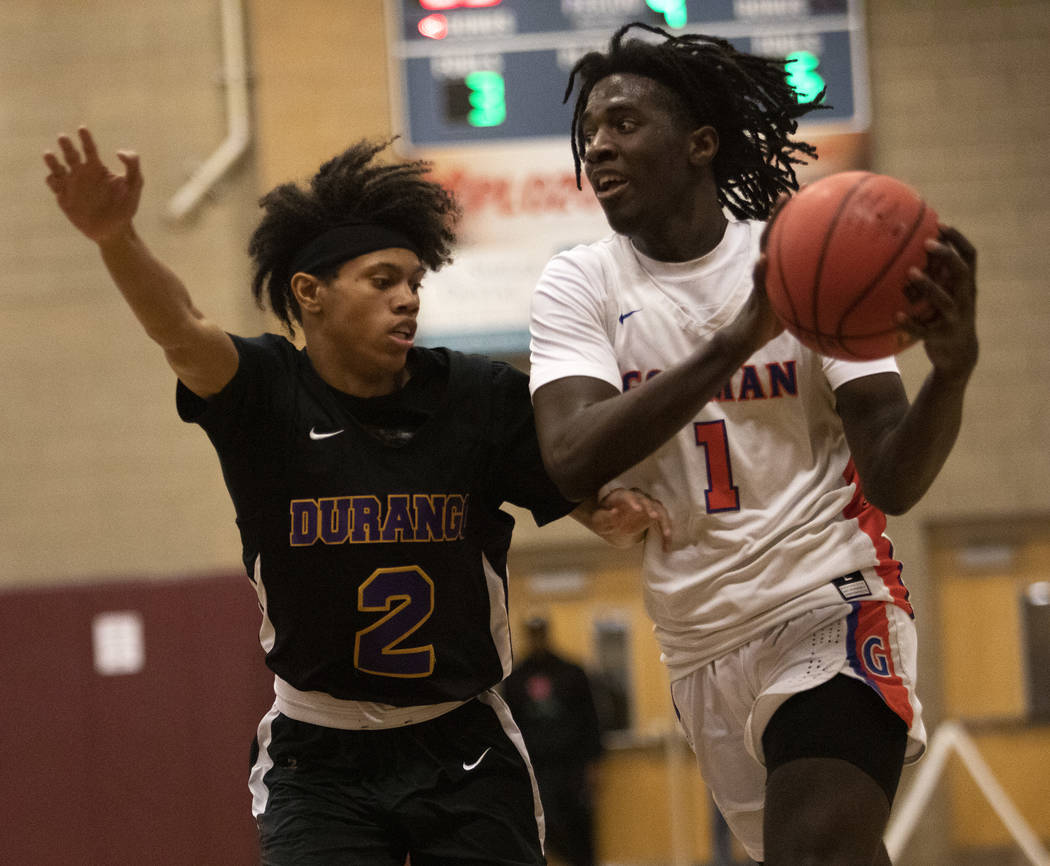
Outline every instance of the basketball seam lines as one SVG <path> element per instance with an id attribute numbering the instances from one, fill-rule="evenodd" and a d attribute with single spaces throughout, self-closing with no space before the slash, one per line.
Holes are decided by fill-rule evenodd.
<path id="1" fill-rule="evenodd" d="M 813 303 L 811 312 L 813 325 L 817 339 L 823 349 L 826 349 L 825 342 L 827 338 L 823 333 L 820 324 L 819 312 L 822 277 L 828 246 L 843 212 L 858 190 L 876 176 L 868 172 L 855 183 L 840 203 L 825 233 L 814 281 L 812 296 Z M 840 338 L 840 331 L 834 339 Z"/>
<path id="2" fill-rule="evenodd" d="M 881 270 L 857 296 L 853 303 L 843 313 L 840 317 L 836 339 L 841 343 L 843 324 L 850 314 L 876 287 L 888 271 L 897 261 L 917 231 L 924 218 L 926 209 L 925 201 L 923 200 L 911 228 L 898 246 L 892 257 L 889 257 Z M 881 334 L 886 332 L 877 332 Z"/>

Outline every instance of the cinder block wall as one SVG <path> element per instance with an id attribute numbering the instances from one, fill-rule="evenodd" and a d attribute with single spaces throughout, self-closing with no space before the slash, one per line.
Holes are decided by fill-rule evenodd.
<path id="1" fill-rule="evenodd" d="M 0 504 L 0 585 L 209 571 L 237 566 L 236 534 L 212 450 L 200 431 L 179 423 L 174 410 L 174 378 L 157 348 L 145 338 L 106 274 L 93 245 L 69 227 L 44 183 L 43 150 L 53 148 L 56 134 L 90 125 L 105 157 L 112 165 L 116 148 L 136 149 L 141 155 L 146 184 L 137 228 L 158 254 L 187 281 L 200 307 L 229 328 L 260 328 L 247 297 L 246 245 L 257 191 L 251 155 L 219 187 L 194 222 L 174 227 L 163 216 L 169 199 L 226 135 L 218 3 L 209 0 L 67 3 L 56 0 L 14 0 L 0 17 L 0 118 L 4 145 L 0 150 L 0 317 L 3 323 L 0 473 L 4 480 Z"/>
<path id="2" fill-rule="evenodd" d="M 1050 5 L 1044 0 L 961 0 L 908 4 L 879 0 L 871 4 L 869 20 L 876 168 L 910 179 L 921 188 L 945 220 L 959 226 L 979 248 L 979 311 L 982 348 L 979 368 L 971 386 L 965 428 L 945 474 L 914 517 L 954 515 L 1046 508 L 1050 501 L 1045 450 L 1050 440 L 1050 417 L 1045 398 L 1050 370 L 1050 352 L 1043 336 L 1050 325 L 1050 250 L 1042 240 L 1050 226 L 1050 167 L 1043 153 L 1050 135 Z M 910 382 L 918 382 L 925 369 L 921 350 L 903 356 Z"/>

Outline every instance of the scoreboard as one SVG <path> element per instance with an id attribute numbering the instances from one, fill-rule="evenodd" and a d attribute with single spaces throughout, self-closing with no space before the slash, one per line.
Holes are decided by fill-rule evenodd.
<path id="1" fill-rule="evenodd" d="M 635 20 L 676 33 L 702 33 L 727 39 L 741 51 L 784 59 L 786 75 L 803 100 L 814 98 L 825 85 L 828 110 L 811 113 L 802 122 L 808 127 L 826 127 L 829 132 L 858 132 L 868 128 L 868 102 L 863 11 L 860 0 L 387 0 L 394 100 L 401 133 L 409 146 L 423 148 L 569 137 L 572 104 L 561 103 L 571 67 L 588 50 L 604 50 L 614 29 Z"/>
<path id="2" fill-rule="evenodd" d="M 428 344 L 503 355 L 527 352 L 529 305 L 536 280 L 550 256 L 577 243 L 590 243 L 610 231 L 589 187 L 577 191 L 569 145 L 572 105 L 562 102 L 572 66 L 589 50 L 605 51 L 612 33 L 629 22 L 639 22 L 677 34 L 696 33 L 724 38 L 744 52 L 782 59 L 788 80 L 803 100 L 813 100 L 826 87 L 825 110 L 810 113 L 800 120 L 800 137 L 818 146 L 820 161 L 798 168 L 803 182 L 831 171 L 865 167 L 869 119 L 865 29 L 861 0 L 386 0 L 393 130 L 408 156 L 426 159 L 464 207 L 455 262 L 426 278 L 426 300 L 420 312 L 420 337 Z M 657 38 L 637 29 L 638 38 Z"/>

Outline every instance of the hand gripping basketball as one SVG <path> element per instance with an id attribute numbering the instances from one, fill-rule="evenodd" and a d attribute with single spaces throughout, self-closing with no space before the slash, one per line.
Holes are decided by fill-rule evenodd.
<path id="1" fill-rule="evenodd" d="M 913 188 L 894 178 L 861 170 L 835 173 L 803 188 L 778 210 L 770 227 L 767 245 L 766 287 L 770 303 L 787 330 L 807 346 L 824 355 L 851 360 L 880 358 L 900 352 L 914 342 L 914 338 L 898 326 L 899 312 L 924 322 L 936 314 L 926 300 L 910 301 L 905 292 L 911 267 L 925 269 L 927 262 L 926 240 L 938 236 L 938 217 Z"/>

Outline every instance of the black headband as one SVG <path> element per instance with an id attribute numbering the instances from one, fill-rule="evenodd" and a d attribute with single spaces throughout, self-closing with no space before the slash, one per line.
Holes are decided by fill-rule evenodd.
<path id="1" fill-rule="evenodd" d="M 402 233 L 384 226 L 369 224 L 346 224 L 329 229 L 313 239 L 298 251 L 292 260 L 290 273 L 304 272 L 314 274 L 362 255 L 382 249 L 393 248 L 405 249 L 419 255 L 418 246 Z"/>

